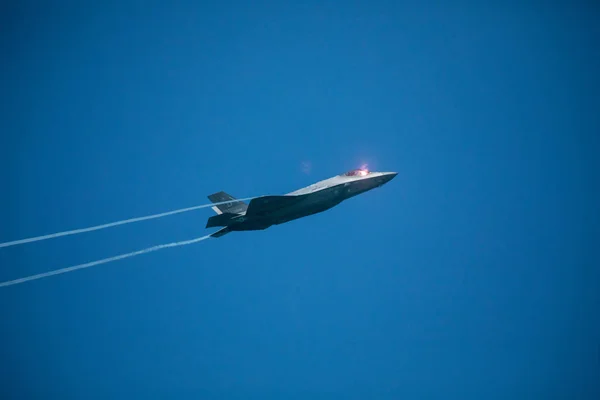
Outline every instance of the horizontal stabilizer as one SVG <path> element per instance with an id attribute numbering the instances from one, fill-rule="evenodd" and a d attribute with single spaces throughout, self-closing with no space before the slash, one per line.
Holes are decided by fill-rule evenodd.
<path id="1" fill-rule="evenodd" d="M 263 197 L 258 197 L 251 200 L 246 213 L 246 216 L 263 216 L 282 208 L 291 206 L 297 203 L 303 199 L 303 196 L 261 196 Z"/>
<path id="2" fill-rule="evenodd" d="M 207 221 L 206 227 L 204 228 L 209 228 L 219 226 L 224 226 L 229 225 L 229 224 L 233 218 L 240 216 L 240 214 L 228 213 L 224 213 L 210 217 Z"/>
<path id="3" fill-rule="evenodd" d="M 225 227 L 214 233 L 209 236 L 211 237 L 218 238 L 230 232 L 231 232 L 229 228 L 230 227 Z"/>
<path id="4" fill-rule="evenodd" d="M 248 205 L 241 201 L 235 201 L 236 199 L 232 196 L 222 191 L 209 195 L 208 198 L 212 203 L 231 202 L 224 204 L 219 204 L 211 208 L 218 214 L 229 213 L 235 213 L 239 214 L 244 212 L 248 209 Z"/>

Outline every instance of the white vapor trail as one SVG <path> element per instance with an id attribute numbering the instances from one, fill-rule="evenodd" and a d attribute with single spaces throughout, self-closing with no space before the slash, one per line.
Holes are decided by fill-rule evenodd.
<path id="1" fill-rule="evenodd" d="M 3 243 L 0 243 L 0 248 L 7 247 L 38 241 L 50 239 L 69 235 L 73 235 L 93 231 L 136 222 L 159 218 L 167 216 L 191 211 L 212 206 L 253 199 L 254 197 L 239 199 L 215 203 L 212 203 L 185 208 L 152 215 L 128 219 L 110 223 L 84 228 L 67 231 L 40 236 L 12 241 Z"/>
<path id="2" fill-rule="evenodd" d="M 199 237 L 194 239 L 176 242 L 158 245 L 148 248 L 121 255 L 111 257 L 74 266 L 55 270 L 26 277 L 0 283 L 0 287 L 5 287 L 43 278 L 87 268 L 135 256 L 160 250 L 165 248 L 182 246 L 200 242 L 210 237 L 210 235 Z"/>

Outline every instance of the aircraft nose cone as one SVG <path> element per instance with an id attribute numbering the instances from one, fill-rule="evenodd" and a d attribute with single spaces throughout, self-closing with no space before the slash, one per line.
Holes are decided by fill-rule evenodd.
<path id="1" fill-rule="evenodd" d="M 398 173 L 396 172 L 389 172 L 384 174 L 385 180 L 386 183 L 390 181 L 396 177 Z"/>
<path id="2" fill-rule="evenodd" d="M 384 172 L 386 173 L 381 173 L 375 180 L 377 187 L 379 187 L 387 183 L 398 175 L 397 174 L 396 172 Z"/>

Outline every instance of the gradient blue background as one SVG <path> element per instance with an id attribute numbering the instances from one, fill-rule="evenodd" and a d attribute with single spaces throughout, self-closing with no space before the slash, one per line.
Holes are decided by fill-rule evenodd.
<path id="1" fill-rule="evenodd" d="M 425 7 L 373 2 L 253 3 L 221 2 L 210 7 L 197 2 L 74 4 L 25 2 L 1 6 L 0 241 L 7 241 L 206 203 L 206 195 L 223 189 L 237 197 L 284 193 L 367 163 L 374 170 L 400 172 L 392 183 L 318 215 L 259 232 L 240 233 L 0 290 L 0 397 L 25 399 L 188 398 L 257 399 L 287 398 L 420 399 L 600 399 L 599 189 L 600 75 L 598 8 L 587 4 Z M 173 217 L 0 250 L 0 281 L 4 281 L 205 234 L 204 223 L 213 212 L 208 209 Z"/>

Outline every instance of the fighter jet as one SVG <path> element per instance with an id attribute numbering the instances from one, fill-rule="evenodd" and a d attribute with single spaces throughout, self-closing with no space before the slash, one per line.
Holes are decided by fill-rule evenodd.
<path id="1" fill-rule="evenodd" d="M 284 195 L 275 195 L 263 196 L 254 198 L 247 204 L 222 191 L 209 195 L 208 199 L 213 203 L 231 202 L 224 204 L 217 204 L 211 208 L 218 214 L 209 218 L 205 228 L 224 227 L 209 236 L 217 238 L 233 231 L 263 230 L 271 226 L 280 224 L 325 211 L 352 197 L 383 185 L 393 179 L 398 174 L 394 172 L 371 172 L 364 168 L 359 168 L 327 179 Z"/>

